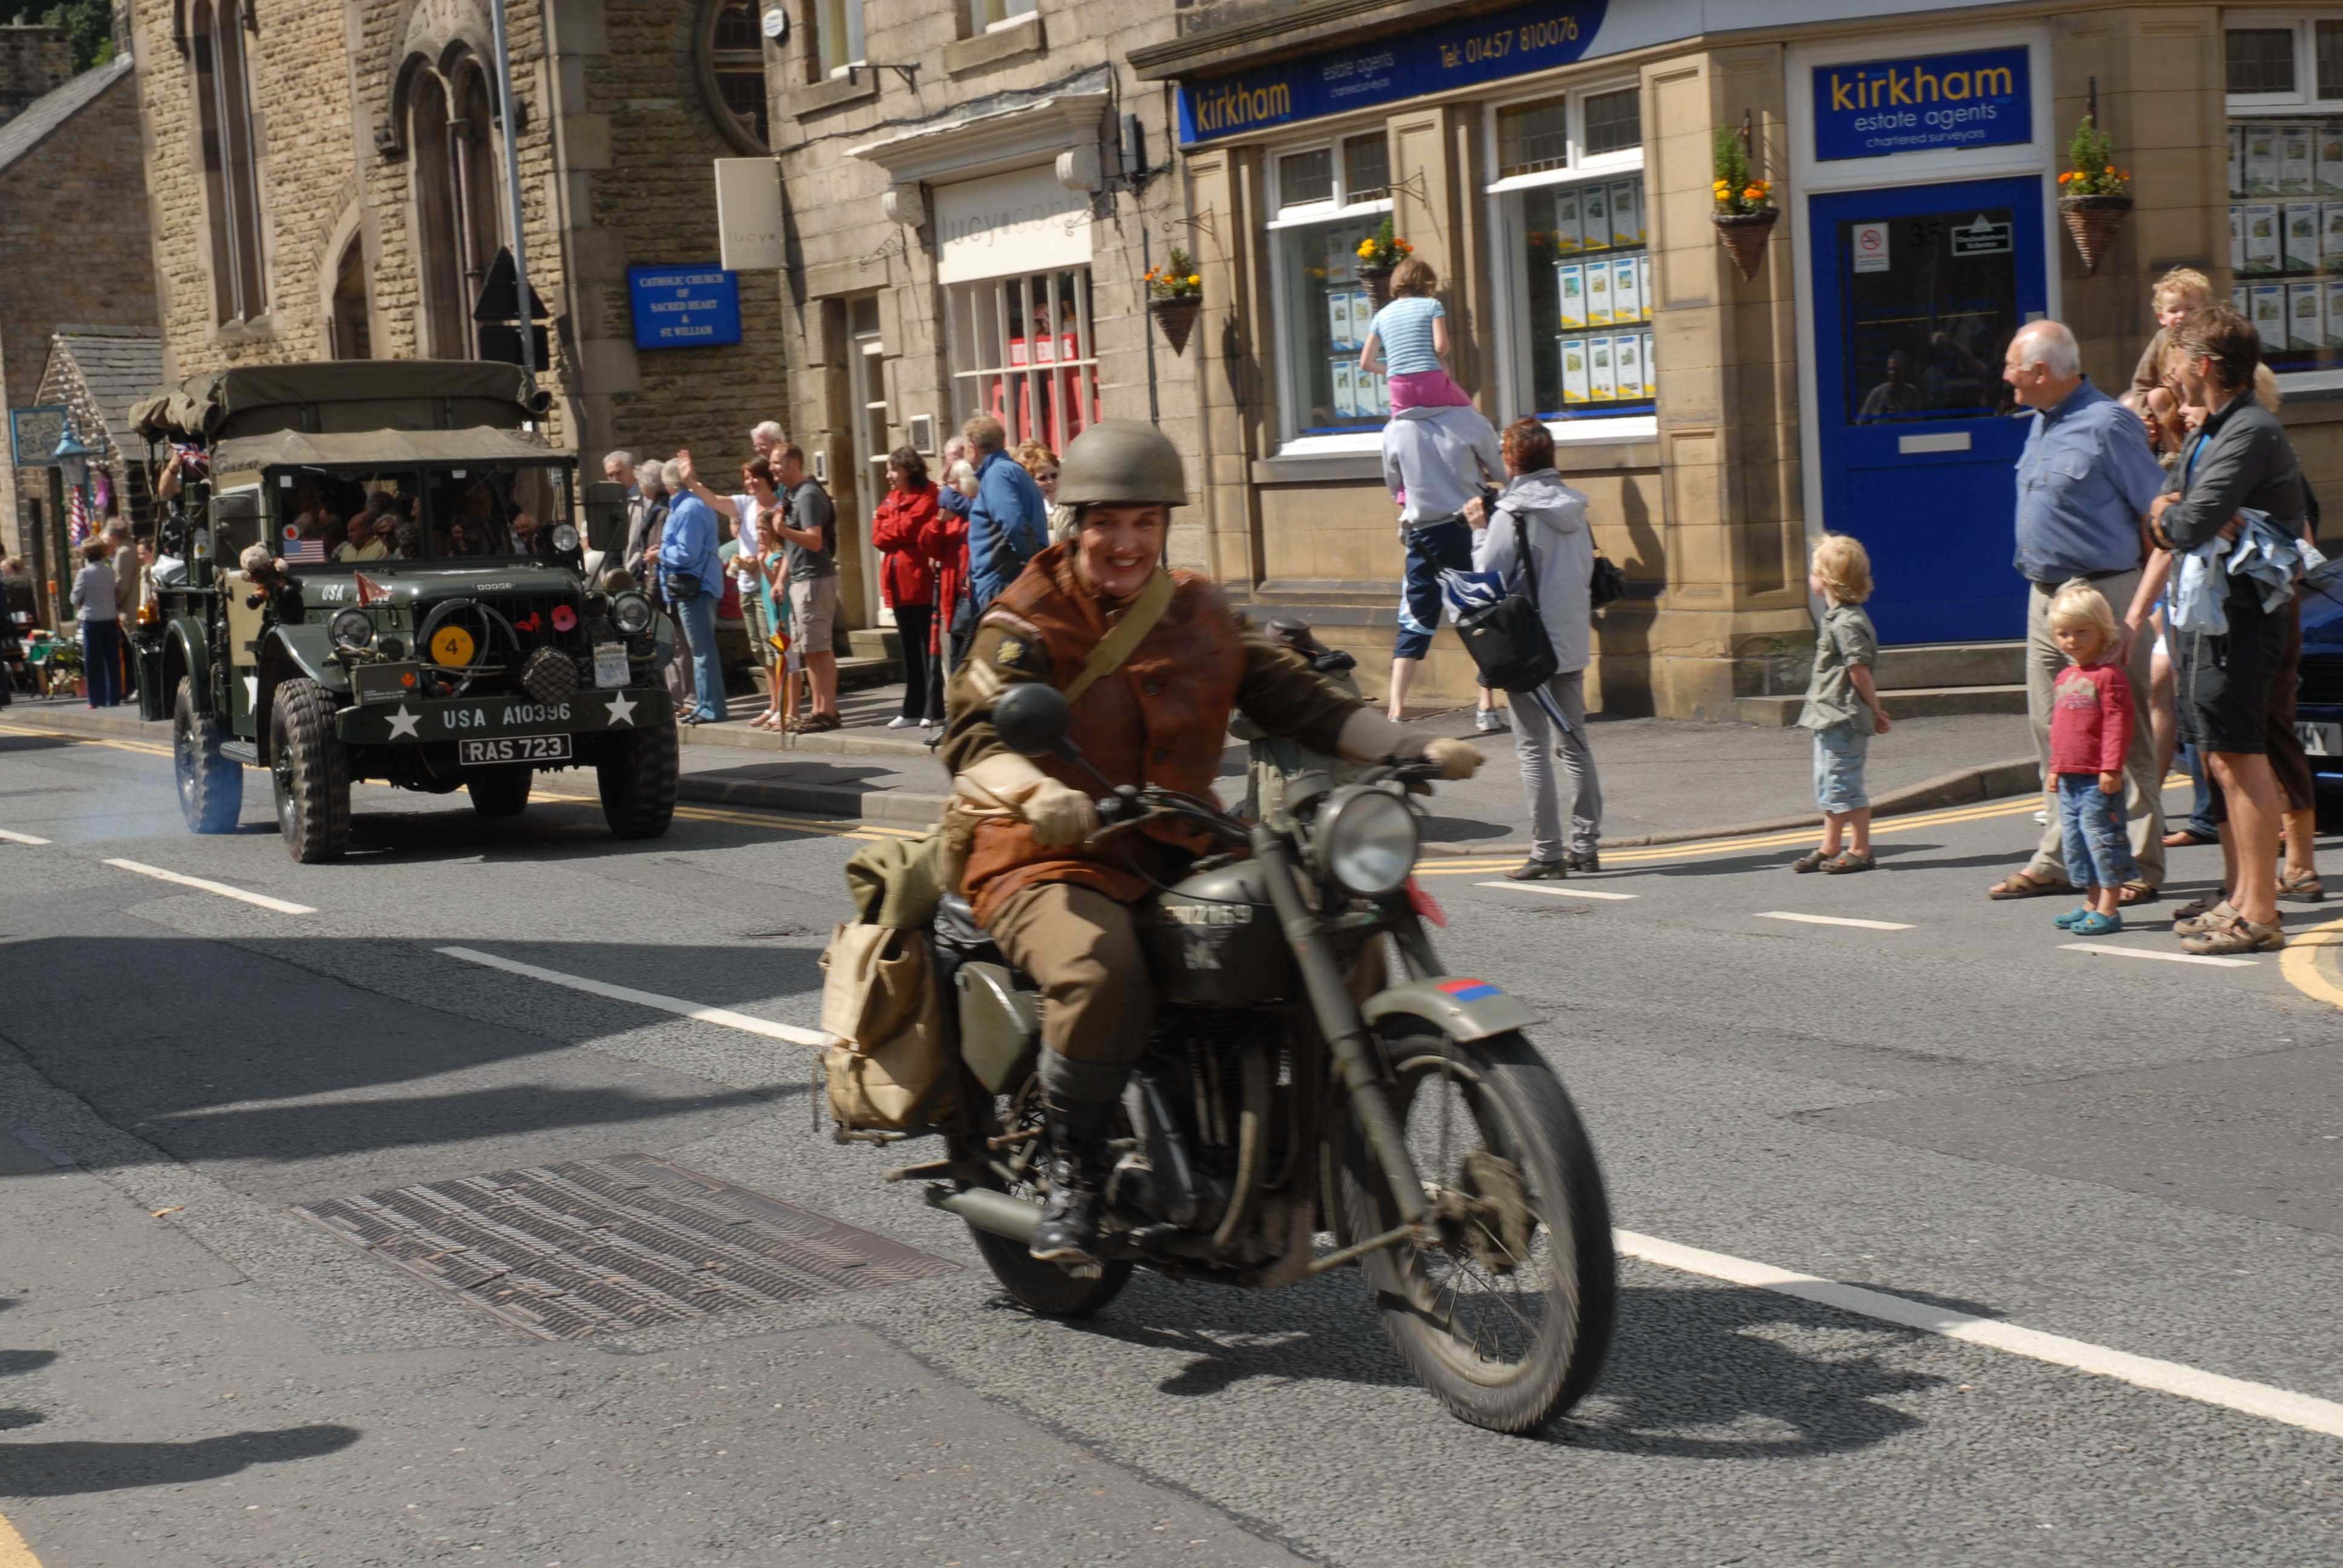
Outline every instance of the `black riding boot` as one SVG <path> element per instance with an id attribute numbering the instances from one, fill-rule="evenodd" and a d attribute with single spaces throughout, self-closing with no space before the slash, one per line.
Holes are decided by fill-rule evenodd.
<path id="1" fill-rule="evenodd" d="M 1110 1163 L 1106 1144 L 1111 1134 L 1117 1101 L 1070 1101 L 1063 1103 L 1044 1102 L 1045 1127 L 1051 1152 L 1048 1198 L 1029 1244 L 1031 1256 L 1076 1271 L 1095 1270 L 1100 1261 L 1092 1251 L 1097 1240 L 1099 1211 Z"/>

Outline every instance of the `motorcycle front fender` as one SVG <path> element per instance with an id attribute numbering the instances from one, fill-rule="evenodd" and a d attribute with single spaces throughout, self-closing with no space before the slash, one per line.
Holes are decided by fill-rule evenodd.
<path id="1" fill-rule="evenodd" d="M 1534 1028 L 1545 1020 L 1518 998 L 1480 979 L 1442 977 L 1403 983 L 1382 990 L 1367 1000 L 1360 1010 L 1371 1027 L 1389 1016 L 1410 1016 L 1421 1019 L 1458 1041 L 1474 1040 L 1513 1030 Z"/>

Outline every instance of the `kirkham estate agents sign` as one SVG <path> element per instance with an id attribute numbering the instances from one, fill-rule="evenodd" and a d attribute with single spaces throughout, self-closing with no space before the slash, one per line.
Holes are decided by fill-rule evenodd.
<path id="1" fill-rule="evenodd" d="M 1813 68 L 1815 155 L 1817 161 L 1877 157 L 1915 151 L 2027 143 L 2033 139 L 2028 50 L 2021 46 L 1908 59 L 1821 65 Z"/>

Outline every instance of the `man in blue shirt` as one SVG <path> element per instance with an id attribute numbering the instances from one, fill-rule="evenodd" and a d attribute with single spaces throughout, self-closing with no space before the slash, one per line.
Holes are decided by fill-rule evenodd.
<path id="1" fill-rule="evenodd" d="M 967 421 L 962 434 L 973 449 L 979 488 L 969 513 L 969 548 L 971 597 L 980 612 L 1021 574 L 1026 562 L 1048 545 L 1048 506 L 1032 477 L 1004 451 L 1006 434 L 999 420 L 981 414 Z"/>
<path id="2" fill-rule="evenodd" d="M 658 553 L 669 603 L 681 628 L 692 663 L 697 708 L 679 718 L 685 723 L 715 722 L 725 716 L 724 689 L 716 645 L 715 612 L 722 583 L 716 518 L 711 508 L 685 487 L 682 466 L 672 460 L 664 466 L 663 481 L 671 497 Z M 697 580 L 689 597 L 677 593 L 679 576 Z"/>
<path id="3" fill-rule="evenodd" d="M 2091 581 L 2123 622 L 2121 657 L 2139 714 L 2126 759 L 2126 827 L 2140 879 L 2122 890 L 2125 905 L 2154 900 L 2165 874 L 2161 786 L 2152 728 L 2145 719 L 2154 636 L 2141 634 L 2148 606 L 2132 606 L 2146 555 L 2144 519 L 2166 477 L 2148 448 L 2141 421 L 2082 376 L 2077 342 L 2066 326 L 2045 319 L 2021 327 L 2006 353 L 2004 379 L 2036 413 L 2016 469 L 2016 567 L 2029 580 L 2026 661 L 2028 711 L 2046 779 L 2056 680 L 2068 666 L 2047 625 L 2047 607 L 2062 584 L 2077 577 Z M 2070 890 L 2059 824 L 2054 815 L 2028 866 L 1988 890 L 1993 899 L 2019 898 Z"/>

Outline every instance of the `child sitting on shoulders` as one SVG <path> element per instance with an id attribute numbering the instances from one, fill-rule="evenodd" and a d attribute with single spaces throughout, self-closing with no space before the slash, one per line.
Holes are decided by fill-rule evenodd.
<path id="1" fill-rule="evenodd" d="M 1387 370 L 1390 407 L 1394 413 L 1408 407 L 1464 407 L 1472 397 L 1448 376 L 1444 361 L 1452 349 L 1443 305 L 1433 295 L 1438 284 L 1437 273 L 1428 263 L 1412 256 L 1400 262 L 1391 278 L 1392 299 L 1372 319 L 1359 365 L 1371 375 Z"/>
<path id="2" fill-rule="evenodd" d="M 2168 270 L 2153 286 L 2150 302 L 2158 327 L 2136 367 L 2129 387 L 2120 401 L 2144 420 L 2152 448 L 2168 467 L 2189 433 L 2181 405 L 2166 375 L 2166 355 L 2172 330 L 2188 316 L 2206 307 L 2211 297 L 2211 284 L 2204 274 L 2192 268 L 2177 267 Z"/>
<path id="3" fill-rule="evenodd" d="M 1798 723 L 1813 731 L 1815 787 L 1825 821 L 1820 847 L 1791 862 L 1794 871 L 1845 874 L 1875 869 L 1870 845 L 1871 810 L 1865 779 L 1869 738 L 1888 731 L 1891 721 L 1879 699 L 1872 671 L 1877 658 L 1876 634 L 1861 605 L 1872 595 L 1870 566 L 1865 547 L 1848 535 L 1826 535 L 1814 549 L 1808 586 L 1827 603 L 1819 626 L 1809 691 Z M 1840 852 L 1843 833 L 1852 839 L 1845 853 Z"/>
<path id="4" fill-rule="evenodd" d="M 2137 874 L 2127 835 L 2124 769 L 2135 719 L 2135 703 L 2122 665 L 2115 661 L 2118 640 L 2114 613 L 2101 593 L 2079 578 L 2066 582 L 2055 595 L 2047 612 L 2047 624 L 2059 648 L 2072 662 L 2056 679 L 2050 732 L 2051 783 L 2063 835 L 2065 860 L 2070 880 L 2086 889 L 2084 903 L 2054 920 L 2056 926 L 2084 937 L 2121 931 L 2121 889 Z"/>

